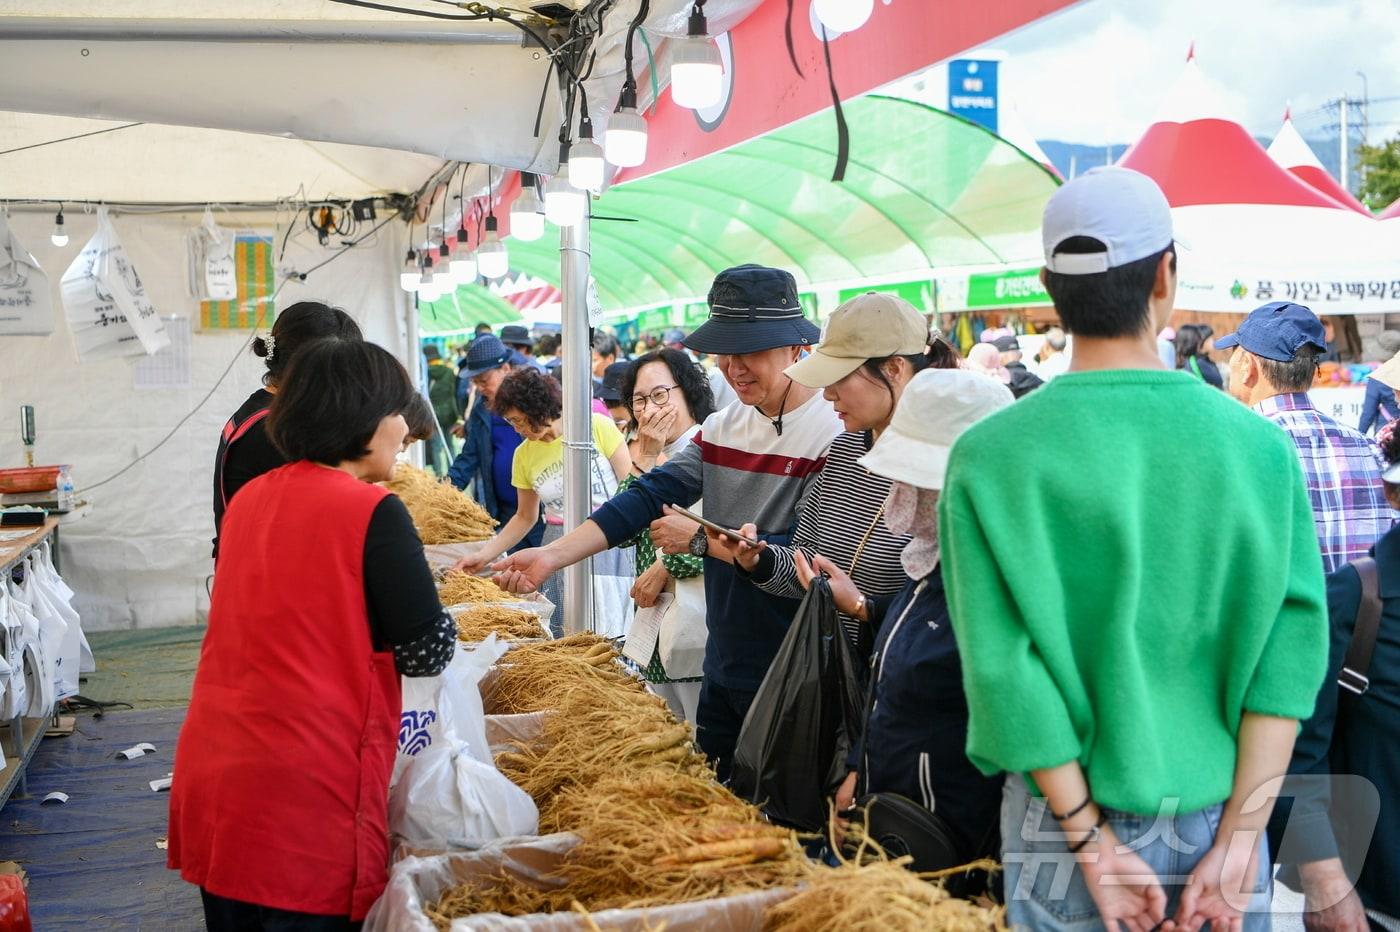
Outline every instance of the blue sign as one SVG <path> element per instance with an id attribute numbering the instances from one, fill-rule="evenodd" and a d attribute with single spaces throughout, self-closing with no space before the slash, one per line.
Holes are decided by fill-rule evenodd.
<path id="1" fill-rule="evenodd" d="M 950 112 L 986 127 L 994 133 L 998 132 L 998 89 L 997 85 L 998 65 L 997 61 L 958 59 L 949 63 L 948 103 Z"/>

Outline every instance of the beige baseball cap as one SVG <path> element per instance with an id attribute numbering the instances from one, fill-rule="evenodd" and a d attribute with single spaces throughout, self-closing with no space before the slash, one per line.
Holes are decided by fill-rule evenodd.
<path id="1" fill-rule="evenodd" d="M 929 328 L 922 314 L 908 301 L 888 293 L 868 292 L 847 300 L 834 311 L 823 328 L 819 344 L 811 353 L 785 370 L 789 377 L 807 387 L 822 388 L 839 382 L 868 360 L 897 355 L 915 355 L 924 353 L 929 343 Z"/>

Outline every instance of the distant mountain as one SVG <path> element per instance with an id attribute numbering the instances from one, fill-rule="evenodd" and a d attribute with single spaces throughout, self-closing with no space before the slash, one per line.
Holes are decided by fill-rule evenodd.
<path id="1" fill-rule="evenodd" d="M 1036 140 L 1040 146 L 1063 177 L 1067 179 L 1095 167 L 1117 161 L 1128 148 L 1127 144 L 1116 144 L 1109 146 L 1096 146 L 1052 140 Z M 1307 142 L 1329 173 L 1336 177 L 1340 158 L 1338 141 L 1335 135 L 1331 137 L 1307 138 Z M 1266 149 L 1271 141 L 1271 137 L 1254 137 Z"/>

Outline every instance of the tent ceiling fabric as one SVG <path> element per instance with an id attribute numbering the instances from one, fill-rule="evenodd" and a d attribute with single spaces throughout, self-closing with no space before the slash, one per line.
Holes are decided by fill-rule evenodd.
<path id="1" fill-rule="evenodd" d="M 134 202 L 269 202 L 295 196 L 312 200 L 334 197 L 357 198 L 381 193 L 414 191 L 445 163 L 439 158 L 397 151 L 200 128 L 145 124 L 55 145 L 0 156 L 0 198 Z M 0 112 L 0 148 L 17 148 L 39 142 L 102 130 L 124 124 L 67 117 Z"/>
<path id="2" fill-rule="evenodd" d="M 299 189 L 343 196 L 416 188 L 433 169 L 407 154 L 400 170 L 387 170 L 388 157 L 358 147 L 414 153 L 437 160 L 469 162 L 551 174 L 557 167 L 557 130 L 563 118 L 561 95 L 548 54 L 507 23 L 447 21 L 315 0 L 235 0 L 215 5 L 156 0 L 0 0 L 0 150 L 104 128 L 99 122 L 152 124 L 38 149 L 19 163 L 7 155 L 0 197 L 172 201 L 197 200 L 266 200 L 295 196 Z M 602 135 L 622 83 L 625 36 L 641 0 L 618 0 L 609 7 L 594 45 L 586 94 L 598 135 Z M 648 28 L 659 37 L 671 32 L 691 6 L 686 0 L 652 0 Z M 711 0 L 717 22 L 738 22 L 758 0 Z M 393 0 L 393 5 L 441 14 L 446 8 L 423 0 Z M 217 192 L 190 194 L 203 170 Z M 141 150 L 164 161 L 156 167 L 141 162 Z M 383 184 L 400 171 L 413 182 Z M 288 140 L 317 144 L 301 153 Z M 285 138 L 257 142 L 250 134 Z"/>
<path id="3" fill-rule="evenodd" d="M 593 273 L 603 305 L 610 312 L 702 299 L 718 270 L 752 261 L 790 269 L 803 288 L 904 275 L 915 276 L 948 267 L 1040 263 L 1039 227 L 1042 207 L 1059 182 L 1030 156 L 977 125 L 913 101 L 872 95 L 844 104 L 851 130 L 851 159 L 844 184 L 830 182 L 836 138 L 833 113 L 825 112 L 698 161 L 610 189 L 595 204 L 591 234 Z M 509 240 L 512 269 L 558 284 L 559 279 L 557 242 L 550 234 L 532 243 Z M 459 294 L 485 289 L 468 285 Z M 461 320 L 441 329 L 459 329 Z"/>

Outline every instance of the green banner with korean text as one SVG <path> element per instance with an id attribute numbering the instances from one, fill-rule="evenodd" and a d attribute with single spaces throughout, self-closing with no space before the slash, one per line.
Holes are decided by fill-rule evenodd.
<path id="1" fill-rule="evenodd" d="M 1030 306 L 1049 306 L 1052 302 L 1039 280 L 1040 268 L 1036 267 L 992 273 L 974 273 L 968 277 L 967 309 L 972 310 Z"/>

